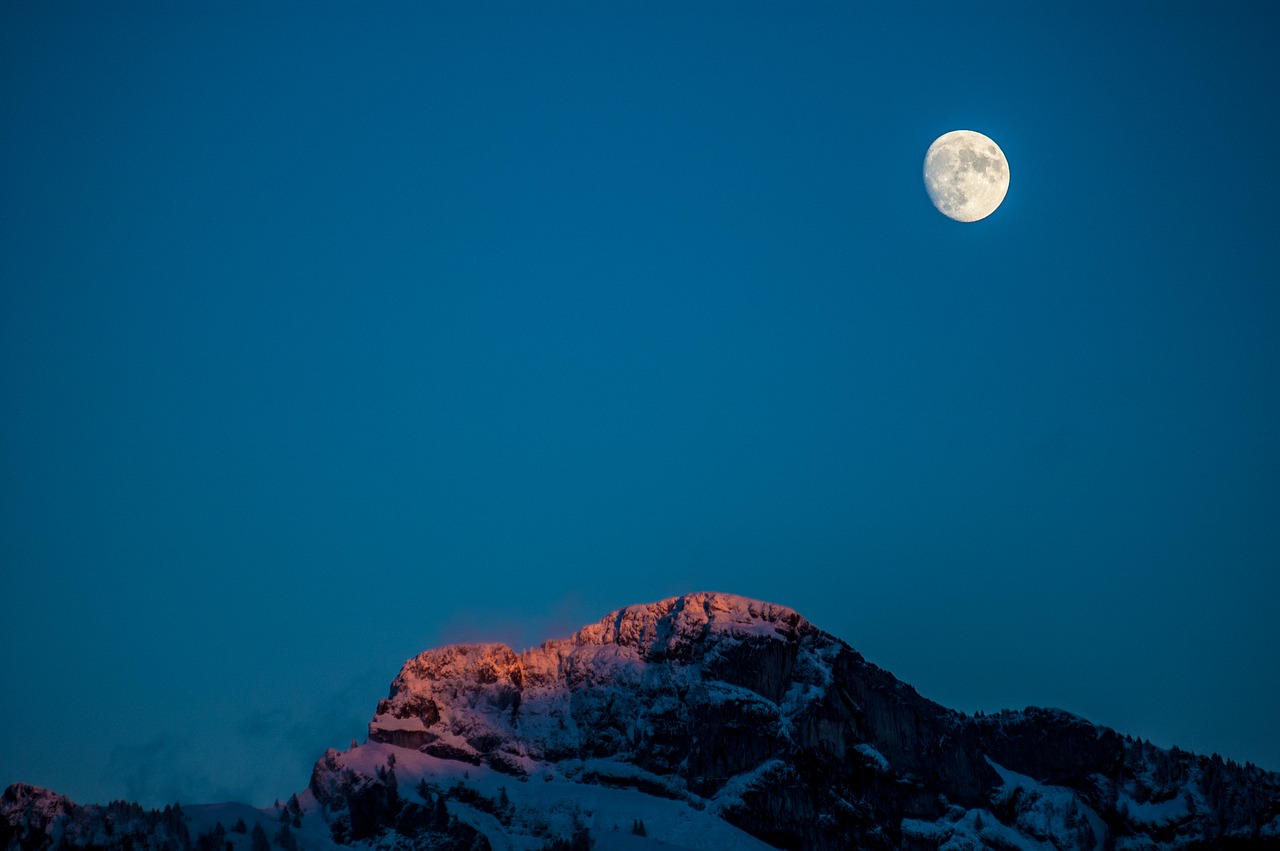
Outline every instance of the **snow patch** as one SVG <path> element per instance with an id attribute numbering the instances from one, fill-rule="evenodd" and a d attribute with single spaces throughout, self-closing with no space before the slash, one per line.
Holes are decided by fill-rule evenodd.
<path id="1" fill-rule="evenodd" d="M 570 837 L 577 826 L 587 826 L 598 849 L 634 849 L 640 851 L 656 847 L 710 851 L 769 851 L 770 847 L 729 824 L 672 785 L 672 781 L 627 764 L 606 760 L 571 760 L 558 765 L 544 764 L 520 779 L 484 766 L 476 766 L 372 741 L 336 756 L 338 771 L 349 769 L 372 777 L 393 755 L 400 794 L 407 794 L 422 781 L 441 791 L 460 784 L 495 802 L 504 792 L 514 808 L 510 826 L 503 824 L 491 814 L 451 799 L 448 810 L 487 837 L 494 851 L 536 851 L 544 847 L 549 837 Z M 671 797 L 648 794 L 625 781 L 650 782 L 671 787 Z M 585 783 L 579 779 L 590 776 L 624 781 L 620 786 Z M 634 836 L 630 832 L 637 821 L 644 822 L 646 837 Z"/>
<path id="2" fill-rule="evenodd" d="M 370 730 L 425 732 L 427 728 L 420 717 L 412 716 L 405 718 L 400 718 L 393 715 L 385 714 L 376 716 L 370 726 Z"/>
<path id="3" fill-rule="evenodd" d="M 770 774 L 787 770 L 785 763 L 777 758 L 763 762 L 753 769 L 734 776 L 716 793 L 708 810 L 717 814 L 722 813 L 727 810 L 745 806 L 743 795 L 759 785 Z"/>
<path id="4" fill-rule="evenodd" d="M 1130 821 L 1147 826 L 1160 826 L 1185 819 L 1191 812 L 1187 799 L 1184 794 L 1179 794 L 1168 800 L 1161 802 L 1151 802 L 1139 803 L 1124 791 L 1117 795 L 1117 807 L 1127 811 Z"/>
<path id="5" fill-rule="evenodd" d="M 865 743 L 856 746 L 855 750 L 862 754 L 880 773 L 891 773 L 891 768 L 889 761 L 875 748 L 869 744 Z"/>
<path id="6" fill-rule="evenodd" d="M 1016 815 L 1015 826 L 1023 833 L 1050 842 L 1059 848 L 1091 848 L 1100 851 L 1105 847 L 1107 832 L 1105 823 L 1086 801 L 1069 788 L 1044 784 L 1028 776 L 1012 771 L 985 757 L 986 761 L 1001 778 L 1003 784 L 994 797 L 997 803 L 1012 806 Z"/>
<path id="7" fill-rule="evenodd" d="M 900 823 L 904 839 L 912 839 L 935 844 L 939 851 L 984 851 L 991 848 L 1006 848 L 1021 851 L 1059 851 L 1053 844 L 1025 836 L 1014 829 L 1000 822 L 991 812 L 982 809 L 966 810 L 954 808 L 952 813 L 933 823 L 914 819 L 905 819 Z"/>

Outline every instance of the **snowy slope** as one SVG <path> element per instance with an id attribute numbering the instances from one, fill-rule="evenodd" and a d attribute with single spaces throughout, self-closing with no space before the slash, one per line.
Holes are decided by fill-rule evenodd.
<path id="1" fill-rule="evenodd" d="M 1280 777 L 1257 769 L 1135 741 L 1062 711 L 1037 708 L 969 717 L 935 704 L 786 607 L 726 594 L 701 593 L 621 609 L 569 636 L 518 652 L 502 644 L 457 645 L 427 650 L 406 662 L 370 722 L 368 740 L 343 752 L 330 750 L 317 762 L 307 787 L 275 808 L 220 804 L 146 812 L 128 803 L 83 808 L 49 791 L 15 784 L 0 799 L 0 851 L 335 851 L 339 848 L 429 851 L 601 849 L 921 849 L 999 848 L 1049 851 L 1201 848 L 1229 839 L 1280 846 Z"/>
<path id="2" fill-rule="evenodd" d="M 548 836 L 570 836 L 578 826 L 587 827 L 594 837 L 609 834 L 610 847 L 677 847 L 696 848 L 704 851 L 765 849 L 769 847 L 686 800 L 658 797 L 631 789 L 584 783 L 578 780 L 591 766 L 574 762 L 517 778 L 490 768 L 437 757 L 384 744 L 370 742 L 334 756 L 337 770 L 372 776 L 392 763 L 402 795 L 411 800 L 422 800 L 415 790 L 424 782 L 435 792 L 464 787 L 486 803 L 481 807 L 450 803 L 450 809 L 486 836 L 494 850 L 506 848 L 518 850 L 541 848 Z M 511 818 L 501 819 L 486 811 L 505 795 L 510 804 Z M 630 836 L 636 821 L 643 821 L 647 838 Z"/>

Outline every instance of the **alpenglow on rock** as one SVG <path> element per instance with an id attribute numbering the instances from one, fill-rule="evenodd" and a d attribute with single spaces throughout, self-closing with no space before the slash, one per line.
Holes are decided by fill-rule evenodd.
<path id="1" fill-rule="evenodd" d="M 502 644 L 455 645 L 427 651 L 406 662 L 370 723 L 368 741 L 343 752 L 329 750 L 316 764 L 308 788 L 278 808 L 234 810 L 243 831 L 232 830 L 230 806 L 187 809 L 191 844 L 201 851 L 254 851 L 252 826 L 262 822 L 280 847 L 477 848 L 543 849 L 557 847 L 743 849 L 959 848 L 1138 849 L 1280 847 L 1280 775 L 1134 740 L 1061 711 L 1037 708 L 974 718 L 934 704 L 789 608 L 725 594 L 700 593 L 622 609 L 570 636 L 518 653 Z M 172 814 L 156 814 L 150 834 L 141 811 L 111 814 L 103 807 L 79 807 L 44 790 L 14 786 L 0 804 L 0 848 L 42 849 L 57 841 L 68 848 L 185 848 Z M 128 845 L 103 827 L 109 818 L 135 826 Z"/>
<path id="2" fill-rule="evenodd" d="M 628 755 L 637 765 L 663 775 L 685 766 L 683 774 L 696 787 L 711 790 L 751 764 L 753 757 L 774 751 L 777 742 L 811 733 L 792 730 L 787 722 L 826 694 L 833 660 L 842 646 L 789 609 L 725 595 L 700 594 L 622 610 L 564 640 L 550 642 L 518 654 L 504 645 L 463 645 L 430 650 L 409 661 L 392 684 L 392 697 L 381 702 L 369 730 L 370 740 L 422 749 L 425 753 L 487 765 L 512 774 L 532 773 L 541 761 Z M 728 725 L 717 734 L 725 748 L 704 737 L 702 746 L 684 747 L 695 728 L 711 724 L 714 716 Z"/>

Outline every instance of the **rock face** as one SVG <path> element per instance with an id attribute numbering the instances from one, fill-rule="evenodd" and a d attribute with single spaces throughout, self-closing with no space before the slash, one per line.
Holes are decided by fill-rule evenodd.
<path id="1" fill-rule="evenodd" d="M 622 609 L 569 637 L 518 653 L 503 645 L 466 645 L 427 651 L 406 663 L 370 724 L 369 739 L 524 777 L 553 765 L 595 760 L 642 769 L 651 788 L 707 806 L 738 827 L 777 847 L 817 849 L 934 846 L 965 831 L 946 819 L 1002 801 L 1010 819 L 1031 794 L 1000 797 L 1010 782 L 1000 768 L 1047 788 L 1068 790 L 1076 813 L 1098 843 L 1161 841 L 1232 834 L 1254 836 L 1277 830 L 1274 811 L 1229 812 L 1207 800 L 1179 821 L 1134 819 L 1133 808 L 1176 792 L 1170 784 L 1145 783 L 1146 761 L 1133 755 L 1142 746 L 1066 713 L 1038 709 L 975 719 L 934 704 L 789 608 L 729 595 L 703 593 Z M 1254 789 L 1275 806 L 1277 777 L 1238 767 L 1232 782 Z M 1194 757 L 1174 755 L 1185 780 L 1201 771 Z M 1201 789 L 1192 781 L 1179 788 L 1196 800 Z M 1127 816 L 1119 805 L 1126 793 L 1135 801 Z"/>
<path id="2" fill-rule="evenodd" d="M 0 847 L 30 848 L 42 846 L 62 818 L 75 810 L 75 804 L 65 797 L 27 784 L 12 784 L 0 797 L 0 813 L 4 814 L 0 822 Z"/>
<path id="3" fill-rule="evenodd" d="M 370 724 L 369 739 L 519 775 L 531 774 L 547 761 L 602 759 L 626 762 L 665 780 L 672 792 L 724 803 L 723 816 L 747 831 L 783 847 L 869 847 L 899 842 L 894 826 L 906 815 L 934 819 L 944 813 L 937 793 L 966 806 L 984 805 L 1000 779 L 965 733 L 965 718 L 925 699 L 789 608 L 722 594 L 695 594 L 621 610 L 565 639 L 518 653 L 503 645 L 454 646 L 427 651 L 406 663 Z M 730 804 L 725 787 L 755 771 L 751 783 L 736 782 Z M 896 770 L 884 773 L 883 759 Z"/>
<path id="4" fill-rule="evenodd" d="M 519 653 L 501 644 L 458 645 L 426 651 L 405 664 L 370 722 L 368 742 L 343 752 L 330 751 L 316 764 L 308 790 L 265 816 L 295 826 L 277 845 L 443 848 L 586 847 L 593 830 L 597 848 L 613 847 L 606 830 L 631 830 L 624 847 L 835 849 L 941 848 L 1150 849 L 1209 847 L 1280 847 L 1280 775 L 1136 741 L 1061 711 L 1038 709 L 971 717 L 934 704 L 789 608 L 730 595 L 703 593 L 625 608 L 569 636 Z M 31 787 L 10 787 L 0 811 L 0 849 L 43 849 L 57 839 L 70 847 L 100 847 L 74 838 L 93 835 L 104 815 Z M 185 849 L 171 813 L 149 818 L 165 827 L 164 842 L 135 837 L 129 847 Z M 206 851 L 263 851 L 234 833 L 214 834 Z"/>

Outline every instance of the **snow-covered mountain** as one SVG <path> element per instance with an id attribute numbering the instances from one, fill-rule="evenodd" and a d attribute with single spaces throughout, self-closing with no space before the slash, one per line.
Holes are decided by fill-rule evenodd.
<path id="1" fill-rule="evenodd" d="M 622 609 L 570 636 L 519 653 L 501 644 L 457 645 L 426 651 L 405 664 L 370 722 L 368 741 L 343 752 L 329 750 L 316 764 L 308 787 L 280 806 L 263 810 L 228 804 L 145 813 L 135 805 L 79 806 L 47 790 L 16 784 L 0 800 L 0 849 L 89 848 L 168 851 L 257 851 L 356 847 L 398 849 L 699 849 L 1069 849 L 1280 848 L 1280 775 L 1134 740 L 1061 711 L 1037 709 L 973 717 L 934 704 L 789 608 L 730 595 L 702 593 Z"/>

